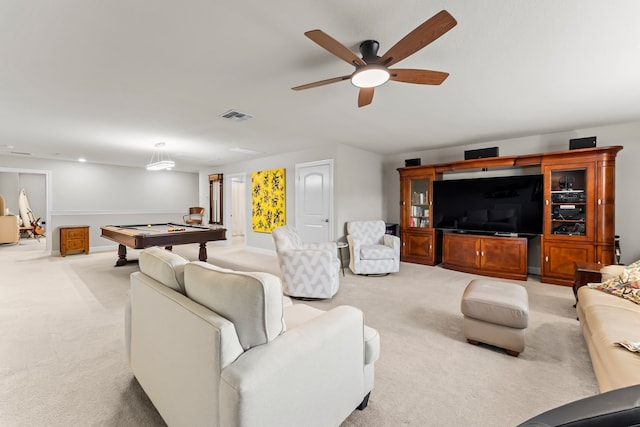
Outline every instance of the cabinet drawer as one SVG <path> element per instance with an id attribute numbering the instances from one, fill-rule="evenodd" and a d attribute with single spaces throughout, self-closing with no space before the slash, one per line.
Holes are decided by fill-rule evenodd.
<path id="1" fill-rule="evenodd" d="M 83 239 L 86 233 L 87 232 L 83 229 L 69 229 L 64 231 L 65 237 L 68 239 Z"/>
<path id="2" fill-rule="evenodd" d="M 80 250 L 84 250 L 84 240 L 82 239 L 70 239 L 72 240 L 68 240 L 65 242 L 66 250 L 69 251 Z"/>

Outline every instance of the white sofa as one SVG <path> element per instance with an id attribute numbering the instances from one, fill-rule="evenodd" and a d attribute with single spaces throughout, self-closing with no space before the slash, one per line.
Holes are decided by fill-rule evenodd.
<path id="1" fill-rule="evenodd" d="M 268 273 L 230 271 L 202 262 L 188 262 L 177 255 L 159 248 L 149 248 L 139 253 L 140 271 L 131 274 L 130 302 L 125 311 L 125 335 L 130 366 L 135 376 L 163 418 L 169 426 L 316 426 L 320 427 L 337 426 L 355 410 L 366 407 L 374 379 L 374 363 L 379 355 L 379 336 L 377 331 L 364 325 L 362 312 L 354 307 L 341 306 L 325 312 L 303 304 L 293 304 L 283 295 L 280 279 Z"/>
<path id="2" fill-rule="evenodd" d="M 640 341 L 640 305 L 612 294 L 601 291 L 590 286 L 583 286 L 578 289 L 578 302 L 576 307 L 582 330 L 590 355 L 594 372 L 601 392 L 605 392 L 634 385 L 640 384 L 640 356 L 614 344 L 615 341 L 627 340 L 635 342 Z M 602 282 L 623 273 L 625 266 L 611 265 L 602 268 Z"/>

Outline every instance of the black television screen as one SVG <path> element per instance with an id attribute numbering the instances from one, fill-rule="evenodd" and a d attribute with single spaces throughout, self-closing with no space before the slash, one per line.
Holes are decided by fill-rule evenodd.
<path id="1" fill-rule="evenodd" d="M 433 219 L 434 227 L 439 229 L 478 232 L 532 234 L 542 234 L 543 222 L 543 175 L 524 175 L 515 176 L 433 181 Z"/>

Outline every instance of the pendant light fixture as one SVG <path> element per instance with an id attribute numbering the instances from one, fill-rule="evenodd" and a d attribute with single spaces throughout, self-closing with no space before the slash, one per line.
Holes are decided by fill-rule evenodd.
<path id="1" fill-rule="evenodd" d="M 155 149 L 150 161 L 146 166 L 146 169 L 151 171 L 164 170 L 170 170 L 175 167 L 175 162 L 171 160 L 168 153 L 166 153 L 165 148 L 166 144 L 163 142 L 159 142 L 154 145 Z"/>

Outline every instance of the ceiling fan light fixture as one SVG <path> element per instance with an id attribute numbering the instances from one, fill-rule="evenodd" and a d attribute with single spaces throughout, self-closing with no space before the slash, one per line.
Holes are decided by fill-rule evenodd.
<path id="1" fill-rule="evenodd" d="M 351 83 L 355 86 L 361 88 L 370 88 L 377 87 L 387 82 L 390 78 L 390 74 L 387 68 L 378 64 L 368 64 L 357 69 L 351 76 Z"/>

